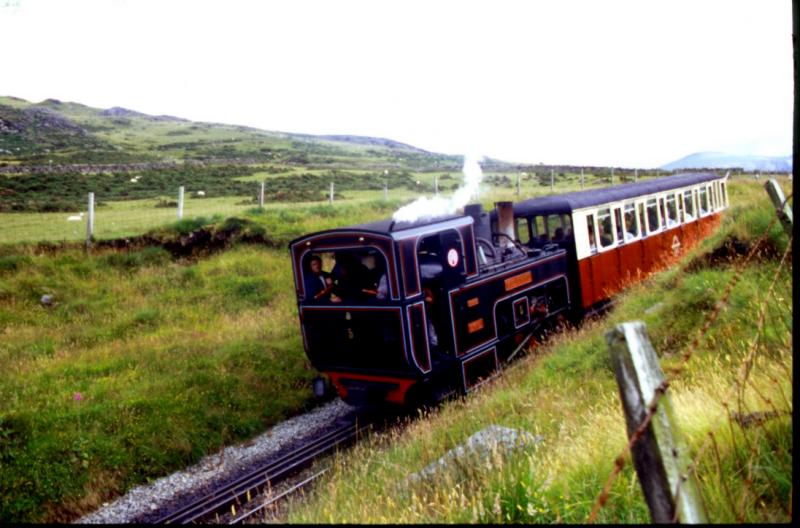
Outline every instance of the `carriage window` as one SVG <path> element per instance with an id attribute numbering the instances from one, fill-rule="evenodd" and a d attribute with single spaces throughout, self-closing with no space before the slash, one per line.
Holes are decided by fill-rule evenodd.
<path id="1" fill-rule="evenodd" d="M 621 243 L 625 241 L 623 234 L 622 216 L 622 212 L 621 208 L 614 208 L 614 216 L 616 236 L 617 241 Z"/>
<path id="2" fill-rule="evenodd" d="M 361 247 L 352 249 L 344 249 L 336 251 L 309 253 L 303 258 L 303 281 L 306 301 L 320 303 L 385 302 L 388 297 L 388 289 L 386 259 L 378 249 Z"/>
<path id="3" fill-rule="evenodd" d="M 667 197 L 666 201 L 667 219 L 667 226 L 670 227 L 677 225 L 677 210 L 675 196 L 672 194 Z"/>
<path id="4" fill-rule="evenodd" d="M 660 225 L 662 229 L 666 228 L 665 200 L 662 196 L 658 201 L 659 206 L 660 224 Z"/>
<path id="5" fill-rule="evenodd" d="M 638 228 L 636 220 L 635 206 L 632 202 L 624 205 L 624 230 L 625 228 L 624 240 L 627 241 L 635 239 L 638 235 Z"/>
<path id="6" fill-rule="evenodd" d="M 686 190 L 684 194 L 685 215 L 686 221 L 690 221 L 694 219 L 695 213 L 693 198 L 691 190 Z"/>
<path id="7" fill-rule="evenodd" d="M 659 230 L 658 219 L 657 202 L 658 201 L 654 198 L 647 200 L 647 206 L 648 232 L 652 233 Z"/>
<path id="8" fill-rule="evenodd" d="M 591 253 L 597 253 L 597 248 L 595 234 L 595 228 L 594 215 L 589 215 L 586 217 L 587 221 L 587 228 L 588 234 L 589 248 Z"/>
<path id="9" fill-rule="evenodd" d="M 683 206 L 682 194 L 679 192 L 675 194 L 677 206 L 678 214 L 678 218 L 680 223 L 684 223 L 685 221 L 684 215 Z"/>
<path id="10" fill-rule="evenodd" d="M 598 210 L 598 224 L 600 243 L 602 247 L 607 247 L 612 245 L 614 241 L 613 238 L 613 233 L 611 219 L 611 212 L 609 208 Z"/>
<path id="11" fill-rule="evenodd" d="M 711 211 L 714 211 L 716 208 L 716 194 L 715 189 L 713 185 L 708 185 L 710 186 L 707 186 L 709 198 L 710 208 Z"/>
<path id="12" fill-rule="evenodd" d="M 709 207 L 707 195 L 707 191 L 705 187 L 701 187 L 699 191 L 699 206 L 700 214 L 704 215 L 709 212 Z"/>
<path id="13" fill-rule="evenodd" d="M 639 218 L 639 224 L 641 231 L 641 235 L 645 237 L 647 230 L 645 219 L 644 204 L 639 202 L 638 206 Z"/>
<path id="14" fill-rule="evenodd" d="M 726 186 L 725 182 L 720 182 L 720 195 L 723 207 L 726 207 L 728 204 L 728 202 L 726 190 Z"/>
<path id="15" fill-rule="evenodd" d="M 530 235 L 528 218 L 524 217 L 519 217 L 516 219 L 517 225 L 517 235 L 518 239 L 521 244 L 528 244 L 530 240 Z"/>

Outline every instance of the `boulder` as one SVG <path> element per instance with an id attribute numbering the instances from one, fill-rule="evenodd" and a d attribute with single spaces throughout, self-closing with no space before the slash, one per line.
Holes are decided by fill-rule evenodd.
<path id="1" fill-rule="evenodd" d="M 469 462 L 469 459 L 484 459 L 496 451 L 506 452 L 540 443 L 544 438 L 540 435 L 535 436 L 526 431 L 509 428 L 497 425 L 491 425 L 469 437 L 465 443 L 450 450 L 435 462 L 431 463 L 420 471 L 409 476 L 409 480 L 413 482 L 432 477 L 437 473 L 463 462 Z"/>

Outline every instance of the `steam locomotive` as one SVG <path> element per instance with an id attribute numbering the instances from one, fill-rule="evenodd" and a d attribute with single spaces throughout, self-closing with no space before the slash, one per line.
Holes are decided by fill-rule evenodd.
<path id="1" fill-rule="evenodd" d="M 542 329 L 564 318 L 576 322 L 599 308 L 627 284 L 669 264 L 711 232 L 719 224 L 720 212 L 728 206 L 727 178 L 713 173 L 691 173 L 591 190 L 535 198 L 518 202 L 499 202 L 487 213 L 479 203 L 465 206 L 463 214 L 406 222 L 387 220 L 317 232 L 295 239 L 290 244 L 299 316 L 305 350 L 313 366 L 326 375 L 346 402 L 357 404 L 376 403 L 404 404 L 438 398 L 454 391 L 466 393 L 492 376 Z"/>

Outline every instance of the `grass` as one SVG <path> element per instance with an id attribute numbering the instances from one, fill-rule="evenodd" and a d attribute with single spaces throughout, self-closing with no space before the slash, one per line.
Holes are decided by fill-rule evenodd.
<path id="1" fill-rule="evenodd" d="M 584 324 L 579 330 L 558 335 L 506 370 L 503 376 L 463 399 L 450 402 L 409 424 L 379 435 L 336 458 L 332 469 L 305 499 L 295 499 L 289 508 L 288 522 L 412 523 L 509 522 L 542 523 L 584 523 L 627 440 L 616 385 L 607 357 L 604 333 L 619 321 L 643 319 L 665 370 L 674 367 L 733 273 L 731 265 L 698 266 L 692 271 L 669 270 L 627 290 L 610 316 Z M 777 267 L 777 260 L 768 253 L 747 268 L 718 320 L 703 337 L 686 369 L 671 385 L 670 394 L 692 454 L 696 454 L 712 430 L 715 448 L 703 451 L 697 472 L 711 522 L 789 522 L 791 518 L 792 462 L 792 334 L 791 267 L 780 274 L 777 297 L 769 301 L 765 328 L 759 335 L 760 352 L 740 401 L 731 392 L 755 334 L 759 306 Z M 491 424 L 523 429 L 545 437 L 537 446 L 508 453 L 499 452 L 451 468 L 422 483 L 412 483 L 408 477 L 434 461 L 475 432 Z M 751 241 L 765 229 L 774 213 L 760 184 L 741 180 L 730 186 L 732 207 L 719 231 L 683 260 L 699 259 L 731 236 Z M 629 459 L 596 520 L 602 523 L 649 523 L 649 514 Z M 760 427 L 742 428 L 727 417 L 726 407 L 748 413 L 770 411 L 781 413 Z M 787 239 L 778 224 L 770 231 L 769 244 L 785 250 Z"/>
<path id="2" fill-rule="evenodd" d="M 301 348 L 286 242 L 310 231 L 385 218 L 417 193 L 406 190 L 384 203 L 381 191 L 352 190 L 335 203 L 270 204 L 262 211 L 229 198 L 188 199 L 184 222 L 174 223 L 174 209 L 154 208 L 149 200 L 113 203 L 97 211 L 99 237 L 131 236 L 157 225 L 156 235 L 168 237 L 206 225 L 220 231 L 243 221 L 210 219 L 209 210 L 242 217 L 249 232 L 260 232 L 279 249 L 244 244 L 200 260 L 175 261 L 159 246 L 133 251 L 97 251 L 88 257 L 79 246 L 46 253 L 29 244 L 0 244 L 0 360 L 5 370 L 0 382 L 0 519 L 7 521 L 69 521 L 134 486 L 183 467 L 229 443 L 245 439 L 309 405 L 311 370 Z M 578 332 L 560 337 L 511 368 L 504 377 L 465 400 L 449 403 L 430 417 L 343 458 L 314 501 L 296 510 L 291 520 L 399 520 L 403 521 L 506 520 L 581 520 L 625 437 L 613 382 L 607 370 L 602 331 L 615 320 L 641 318 L 644 309 L 663 301 L 662 309 L 644 316 L 657 350 L 681 347 L 731 270 L 702 269 L 680 276 L 673 270 L 631 290 L 612 320 L 588 324 Z M 540 455 L 497 460 L 506 469 L 453 478 L 451 503 L 434 488 L 391 487 L 490 422 L 523 428 L 546 436 Z M 707 340 L 726 350 L 718 359 L 722 367 L 705 359 L 685 374 L 687 395 L 709 379 L 708 394 L 715 393 L 737 361 L 753 323 L 753 303 L 775 263 L 768 260 L 748 271 L 731 301 L 732 307 Z M 721 231 L 703 250 L 732 234 L 747 239 L 770 222 L 771 209 L 763 207 L 760 185 L 743 181 L 730 186 L 731 202 L 735 205 Z M 621 477 L 602 520 L 639 520 L 647 518 L 631 471 Z M 774 369 L 791 362 L 786 356 L 786 331 L 773 321 L 765 333 Z M 763 463 L 785 464 L 785 455 L 772 462 L 772 439 L 785 440 L 787 432 L 781 428 L 764 436 Z M 17 240 L 60 239 L 42 222 Z M 484 206 L 513 195 L 513 190 L 490 187 L 480 196 Z M 776 225 L 769 238 L 779 251 L 787 242 Z M 55 305 L 47 309 L 38 302 L 43 294 L 54 295 Z M 388 496 L 392 502 L 363 503 L 364 496 Z M 747 519 L 764 519 L 763 508 L 755 506 Z M 775 479 L 753 480 L 768 491 Z M 700 406 L 709 396 L 699 393 L 690 400 Z M 113 215 L 116 231 L 101 231 Z M 717 349 L 709 345 L 700 356 L 709 358 Z M 704 376 L 706 371 L 721 372 L 718 381 Z M 549 192 L 549 187 L 531 187 L 530 191 Z"/>
<path id="3" fill-rule="evenodd" d="M 309 383 L 313 373 L 306 360 L 298 333 L 290 268 L 284 251 L 255 247 L 240 247 L 195 263 L 174 263 L 166 252 L 157 247 L 131 253 L 106 252 L 90 257 L 70 249 L 51 256 L 28 253 L 0 256 L 0 360 L 5 374 L 0 379 L 0 519 L 7 521 L 68 521 L 135 485 L 183 467 L 229 443 L 249 438 L 285 417 L 299 411 L 310 402 Z M 55 305 L 47 309 L 38 302 L 43 293 L 54 295 Z"/>

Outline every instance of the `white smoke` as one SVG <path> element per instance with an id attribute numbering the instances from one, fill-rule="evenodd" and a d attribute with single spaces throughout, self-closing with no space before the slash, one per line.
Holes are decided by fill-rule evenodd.
<path id="1" fill-rule="evenodd" d="M 417 220 L 437 217 L 455 213 L 466 205 L 471 199 L 477 195 L 483 175 L 479 163 L 482 156 L 466 155 L 462 170 L 464 177 L 464 182 L 453 194 L 449 199 L 438 196 L 430 199 L 425 196 L 421 197 L 413 202 L 402 207 L 393 214 L 393 219 L 397 222 L 412 222 Z"/>

